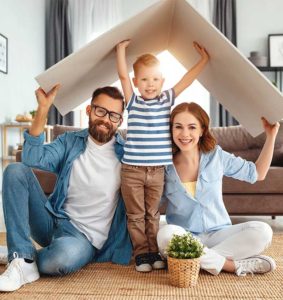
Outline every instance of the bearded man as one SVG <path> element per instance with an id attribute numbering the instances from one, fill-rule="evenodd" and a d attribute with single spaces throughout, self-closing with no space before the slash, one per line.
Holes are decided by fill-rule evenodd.
<path id="1" fill-rule="evenodd" d="M 49 109 L 53 102 L 60 86 L 56 85 L 50 92 L 46 93 L 40 87 L 36 92 L 38 107 L 36 116 L 29 130 L 24 133 L 25 139 L 22 156 L 22 163 L 9 164 L 3 175 L 3 199 L 4 215 L 7 232 L 8 260 L 9 264 L 7 269 L 0 277 L 0 291 L 13 291 L 25 284 L 39 279 L 40 274 L 55 275 L 64 275 L 78 270 L 89 263 L 111 261 L 116 263 L 125 264 L 129 263 L 132 249 L 126 225 L 126 216 L 124 206 L 120 194 L 120 172 L 124 141 L 116 131 L 123 121 L 122 115 L 124 106 L 123 97 L 119 90 L 113 87 L 105 87 L 95 90 L 92 96 L 91 104 L 87 106 L 86 111 L 89 118 L 89 128 L 76 132 L 69 132 L 60 136 L 50 144 L 44 144 L 43 130 Z M 56 173 L 57 181 L 54 191 L 48 198 L 43 192 L 31 168 L 37 168 Z M 41 246 L 41 250 L 36 250 L 32 242 L 31 238 Z"/>

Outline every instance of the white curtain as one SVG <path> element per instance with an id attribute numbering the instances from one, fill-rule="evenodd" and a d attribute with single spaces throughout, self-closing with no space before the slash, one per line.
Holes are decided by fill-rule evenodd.
<path id="1" fill-rule="evenodd" d="M 69 0 L 69 14 L 70 18 L 69 22 L 72 39 L 72 44 L 74 52 L 81 48 L 101 34 L 117 24 L 122 20 L 121 15 L 121 0 Z M 83 104 L 74 111 L 74 124 L 78 127 L 87 127 L 87 119 L 84 110 L 85 103 Z"/>
<path id="2" fill-rule="evenodd" d="M 212 22 L 213 16 L 213 12 L 214 0 L 187 0 L 187 2 L 193 6 L 198 12 L 210 22 Z"/>
<path id="3" fill-rule="evenodd" d="M 117 24 L 121 21 L 121 0 L 69 0 L 70 29 L 72 36 L 73 50 L 74 48 L 74 52 L 101 34 Z"/>

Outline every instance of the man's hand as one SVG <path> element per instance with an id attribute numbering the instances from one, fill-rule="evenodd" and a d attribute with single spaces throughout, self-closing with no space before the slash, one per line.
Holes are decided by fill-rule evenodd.
<path id="1" fill-rule="evenodd" d="M 194 40 L 193 45 L 197 52 L 201 55 L 202 59 L 202 61 L 207 62 L 209 59 L 209 55 L 205 48 L 200 45 L 195 41 Z"/>
<path id="2" fill-rule="evenodd" d="M 38 104 L 37 112 L 29 130 L 29 134 L 33 136 L 37 136 L 42 132 L 43 132 L 47 117 L 50 106 L 53 104 L 54 100 L 59 88 L 60 88 L 60 84 L 56 84 L 48 93 L 45 93 L 43 89 L 41 87 L 36 90 L 35 92 Z"/>
<path id="3" fill-rule="evenodd" d="M 35 92 L 39 108 L 45 109 L 49 110 L 50 107 L 53 103 L 57 93 L 60 87 L 60 84 L 56 84 L 48 93 L 45 93 L 43 89 L 40 86 Z"/>
<path id="4" fill-rule="evenodd" d="M 118 51 L 122 49 L 126 49 L 129 45 L 131 41 L 129 38 L 128 40 L 126 40 L 122 41 L 116 45 L 116 50 Z"/>
<path id="5" fill-rule="evenodd" d="M 265 131 L 267 137 L 276 137 L 278 133 L 280 125 L 279 122 L 274 123 L 276 124 L 271 124 L 263 117 L 261 118 L 263 126 L 263 127 Z"/>

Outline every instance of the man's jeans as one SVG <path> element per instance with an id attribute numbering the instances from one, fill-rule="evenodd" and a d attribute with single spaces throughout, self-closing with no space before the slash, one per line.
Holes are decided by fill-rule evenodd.
<path id="1" fill-rule="evenodd" d="M 7 166 L 3 175 L 3 202 L 4 216 L 7 232 L 8 258 L 10 262 L 15 256 L 37 261 L 38 268 L 40 273 L 52 275 L 63 275 L 78 270 L 88 263 L 93 261 L 95 255 L 96 249 L 81 232 L 76 229 L 67 219 L 59 219 L 52 215 L 45 207 L 47 198 L 42 189 L 31 168 L 21 163 L 14 163 Z M 44 248 L 37 251 L 32 243 L 31 238 Z"/>

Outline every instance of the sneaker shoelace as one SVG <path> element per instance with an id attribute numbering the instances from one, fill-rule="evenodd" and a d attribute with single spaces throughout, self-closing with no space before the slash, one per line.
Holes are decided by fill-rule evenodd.
<path id="1" fill-rule="evenodd" d="M 138 255 L 136 258 L 136 264 L 138 265 L 145 264 L 149 264 L 149 260 L 147 255 Z"/>
<path id="2" fill-rule="evenodd" d="M 239 276 L 244 276 L 249 273 L 253 275 L 255 273 L 264 271 L 260 260 L 256 258 L 252 259 L 248 259 L 240 261 L 239 262 L 240 265 L 237 271 L 237 274 L 241 275 Z"/>
<path id="3" fill-rule="evenodd" d="M 156 262 L 157 261 L 163 261 L 161 257 L 158 253 L 150 253 L 150 259 L 152 263 Z"/>

